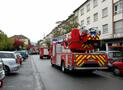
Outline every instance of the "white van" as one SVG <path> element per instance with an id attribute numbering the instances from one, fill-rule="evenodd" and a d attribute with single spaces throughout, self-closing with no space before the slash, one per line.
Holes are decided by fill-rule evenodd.
<path id="1" fill-rule="evenodd" d="M 12 72 L 16 71 L 20 68 L 20 64 L 17 63 L 15 53 L 14 52 L 6 51 L 0 51 L 0 57 L 3 62 L 4 66 L 5 66 L 4 71 L 5 69 L 5 74 L 8 74 Z"/>

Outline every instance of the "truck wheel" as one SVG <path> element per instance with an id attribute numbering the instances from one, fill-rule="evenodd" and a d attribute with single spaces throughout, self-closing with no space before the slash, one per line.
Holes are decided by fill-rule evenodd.
<path id="1" fill-rule="evenodd" d="M 7 75 L 10 73 L 10 70 L 8 66 L 5 66 L 4 68 L 6 76 Z"/>
<path id="2" fill-rule="evenodd" d="M 64 61 L 63 63 L 62 61 L 61 68 L 62 72 L 66 72 L 65 65 Z"/>
<path id="3" fill-rule="evenodd" d="M 3 85 L 3 80 L 0 80 L 0 89 Z"/>
<path id="4" fill-rule="evenodd" d="M 120 70 L 118 68 L 114 67 L 113 70 L 114 75 L 120 75 Z"/>
<path id="5" fill-rule="evenodd" d="M 40 59 L 43 59 L 43 56 L 40 56 Z"/>
<path id="6" fill-rule="evenodd" d="M 51 66 L 54 67 L 54 63 L 53 65 L 52 60 L 51 61 Z"/>

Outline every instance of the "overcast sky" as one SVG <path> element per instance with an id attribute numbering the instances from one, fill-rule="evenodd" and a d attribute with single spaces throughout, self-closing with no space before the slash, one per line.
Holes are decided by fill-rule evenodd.
<path id="1" fill-rule="evenodd" d="M 68 16 L 72 14 L 74 10 L 80 6 L 85 0 L 0 0 L 0 29 L 9 36 L 22 34 L 28 37 L 31 41 L 36 42 L 40 39 L 41 39 L 46 35 L 51 32 L 52 29 L 56 26 L 57 26 L 56 21 L 61 21 L 67 19 Z"/>

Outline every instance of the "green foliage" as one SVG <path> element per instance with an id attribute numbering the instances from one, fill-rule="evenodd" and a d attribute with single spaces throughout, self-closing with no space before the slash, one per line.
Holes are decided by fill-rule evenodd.
<path id="1" fill-rule="evenodd" d="M 4 32 L 0 31 L 0 50 L 6 50 L 4 51 L 8 50 L 12 50 L 13 48 L 13 46 L 11 40 L 6 36 L 8 35 L 4 34 Z"/>
<path id="2" fill-rule="evenodd" d="M 62 36 L 61 35 L 69 33 L 73 28 L 77 28 L 79 25 L 77 22 L 77 18 L 78 17 L 74 16 L 69 19 L 70 20 L 65 21 L 62 27 L 62 28 L 64 31 L 65 32 L 61 32 L 61 31 L 56 29 L 56 30 L 51 33 L 55 36 L 54 37 Z M 59 28 L 59 27 L 58 26 L 58 28 Z M 61 27 L 60 26 L 60 28 L 61 28 Z"/>
<path id="3" fill-rule="evenodd" d="M 56 31 L 53 33 L 54 37 L 60 36 L 61 35 L 60 31 Z"/>
<path id="4" fill-rule="evenodd" d="M 37 45 L 41 45 L 40 44 L 43 40 L 42 39 L 38 41 L 37 44 Z"/>
<path id="5" fill-rule="evenodd" d="M 77 28 L 79 25 L 76 21 L 77 17 L 73 17 L 68 21 L 67 21 L 63 28 L 66 30 L 65 34 L 70 32 L 73 28 Z"/>
<path id="6" fill-rule="evenodd" d="M 50 48 L 50 38 L 49 38 L 45 40 L 46 45 L 47 43 L 48 48 Z"/>

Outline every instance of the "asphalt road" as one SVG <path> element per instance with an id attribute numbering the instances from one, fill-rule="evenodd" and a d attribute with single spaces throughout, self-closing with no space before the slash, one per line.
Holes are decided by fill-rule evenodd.
<path id="1" fill-rule="evenodd" d="M 55 67 L 51 67 L 50 60 L 44 59 L 45 60 L 40 60 L 38 55 L 33 55 L 29 57 L 28 60 L 25 61 L 22 66 L 18 72 L 10 75 L 6 77 L 4 82 L 4 86 L 2 90 L 123 90 L 123 77 L 115 76 L 110 72 L 98 71 L 93 72 L 95 73 L 89 74 L 82 72 L 67 73 L 67 74 L 60 71 L 60 69 Z"/>

